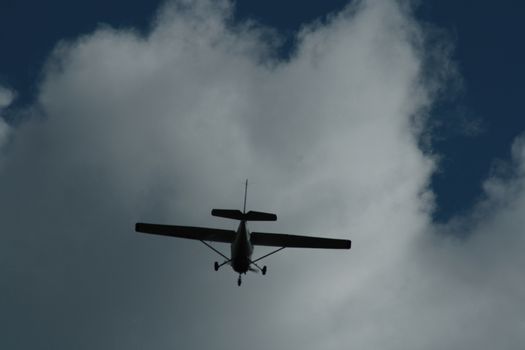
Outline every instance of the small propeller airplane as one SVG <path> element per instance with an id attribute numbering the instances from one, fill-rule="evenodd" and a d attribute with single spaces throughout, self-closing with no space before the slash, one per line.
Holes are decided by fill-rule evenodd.
<path id="1" fill-rule="evenodd" d="M 350 249 L 352 244 L 350 240 L 273 233 L 257 232 L 250 232 L 247 226 L 247 221 L 277 221 L 277 216 L 271 213 L 252 211 L 246 212 L 246 204 L 248 181 L 246 179 L 243 211 L 230 209 L 213 209 L 210 213 L 214 216 L 232 219 L 240 221 L 237 231 L 211 228 L 186 226 L 165 225 L 145 223 L 136 223 L 135 230 L 137 232 L 198 240 L 225 259 L 222 263 L 214 262 L 215 271 L 227 264 L 231 265 L 234 271 L 239 274 L 237 284 L 241 285 L 241 275 L 248 271 L 261 272 L 264 276 L 268 270 L 266 266 L 260 267 L 257 262 L 286 248 L 312 248 L 335 249 Z M 252 260 L 254 245 L 280 247 L 275 250 L 256 259 Z M 227 256 L 209 244 L 207 241 L 231 243 L 231 257 Z"/>

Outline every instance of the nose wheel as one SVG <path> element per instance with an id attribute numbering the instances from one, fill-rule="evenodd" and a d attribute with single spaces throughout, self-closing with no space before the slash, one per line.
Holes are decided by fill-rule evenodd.
<path id="1" fill-rule="evenodd" d="M 240 274 L 237 281 L 238 286 L 241 286 L 242 281 L 241 276 Z"/>

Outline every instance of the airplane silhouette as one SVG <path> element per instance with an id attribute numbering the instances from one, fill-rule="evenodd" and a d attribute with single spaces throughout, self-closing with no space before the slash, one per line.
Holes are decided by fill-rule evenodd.
<path id="1" fill-rule="evenodd" d="M 246 179 L 243 211 L 230 209 L 213 209 L 210 213 L 214 216 L 232 219 L 240 221 L 237 231 L 200 227 L 165 225 L 145 223 L 136 223 L 134 231 L 145 233 L 197 240 L 201 242 L 225 259 L 221 264 L 215 261 L 214 266 L 215 272 L 224 265 L 228 264 L 232 266 L 233 270 L 239 274 L 237 284 L 241 285 L 241 274 L 246 274 L 247 271 L 261 271 L 264 276 L 268 270 L 266 266 L 260 267 L 257 262 L 284 249 L 293 247 L 302 248 L 345 249 L 351 249 L 351 241 L 349 240 L 316 237 L 262 232 L 250 232 L 247 226 L 247 221 L 277 221 L 276 214 L 254 211 L 246 211 L 246 204 L 248 181 Z M 255 245 L 280 247 L 279 248 L 254 260 L 251 259 Z M 205 241 L 231 243 L 231 255 L 229 258 Z"/>

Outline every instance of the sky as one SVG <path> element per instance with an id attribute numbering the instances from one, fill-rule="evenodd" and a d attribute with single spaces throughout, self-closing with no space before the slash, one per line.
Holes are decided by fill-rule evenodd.
<path id="1" fill-rule="evenodd" d="M 500 3 L 436 1 L 419 2 L 375 0 L 301 3 L 190 0 L 186 1 L 72 4 L 65 2 L 4 1 L 0 7 L 0 199 L 1 347 L 22 349 L 207 348 L 226 349 L 247 348 L 338 349 L 352 346 L 362 349 L 470 349 L 489 348 L 520 349 L 525 341 L 524 223 L 525 145 L 521 100 L 524 50 L 519 43 L 524 5 L 509 0 Z M 211 208 L 240 208 L 244 178 L 250 178 L 248 209 L 277 212 L 277 223 L 253 223 L 252 230 L 304 234 L 353 239 L 350 252 L 289 249 L 267 259 L 268 275 L 246 275 L 241 289 L 232 270 L 213 271 L 214 254 L 198 242 L 134 234 L 135 221 L 232 228 L 233 222 L 209 216 Z"/>

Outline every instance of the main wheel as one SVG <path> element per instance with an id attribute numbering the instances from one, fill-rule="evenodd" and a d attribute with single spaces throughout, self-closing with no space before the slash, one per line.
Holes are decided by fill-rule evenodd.
<path id="1" fill-rule="evenodd" d="M 241 277 L 240 275 L 237 281 L 238 286 L 240 286 L 242 281 L 241 278 Z"/>
<path id="2" fill-rule="evenodd" d="M 217 270 L 218 272 L 219 266 L 218 262 L 215 262 L 214 265 L 214 269 L 216 272 Z"/>
<path id="3" fill-rule="evenodd" d="M 263 266 L 262 270 L 262 274 L 265 275 L 267 271 L 267 267 L 265 266 Z"/>

